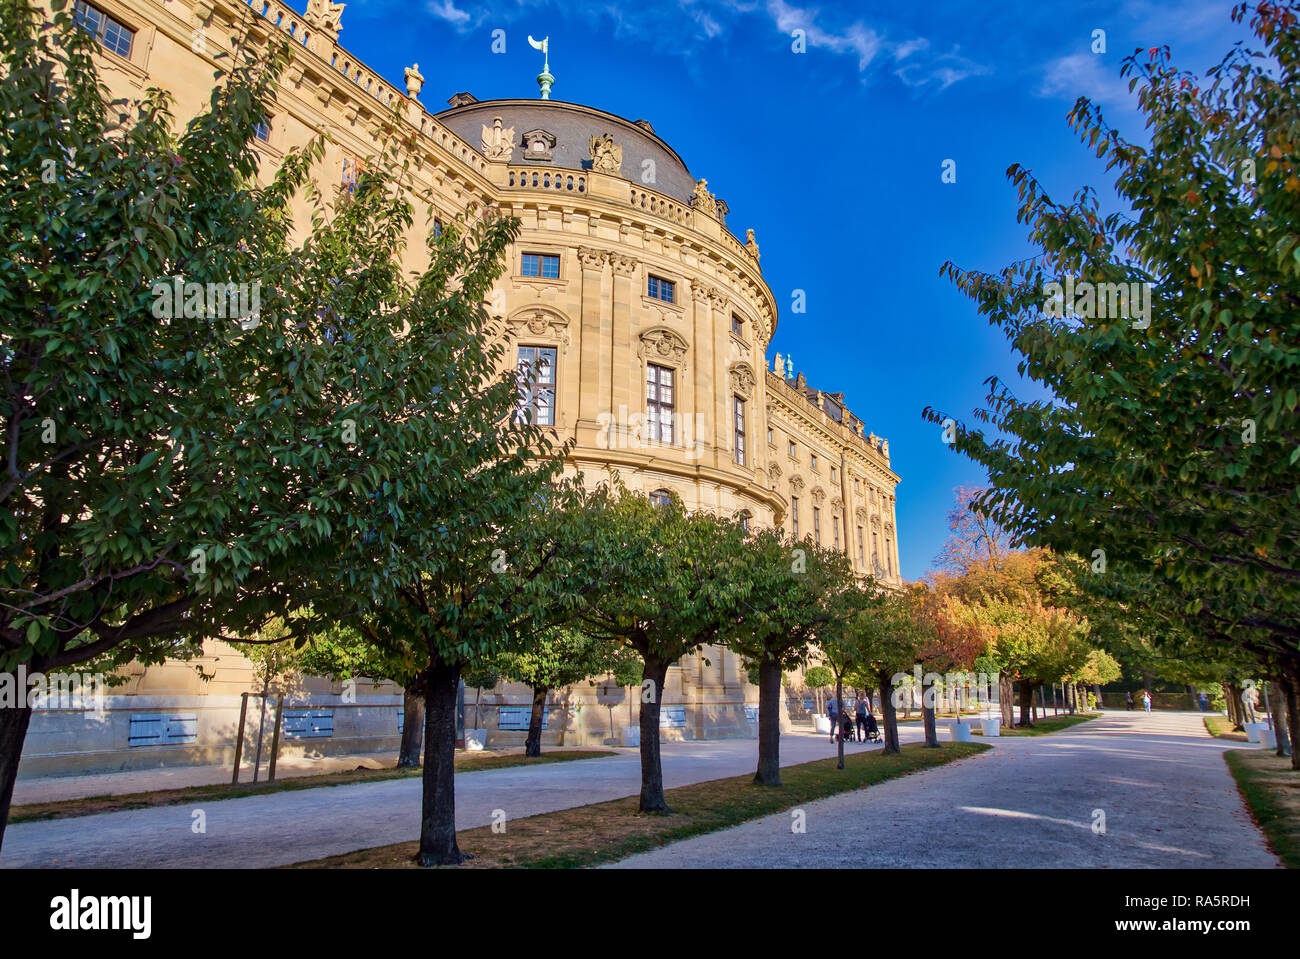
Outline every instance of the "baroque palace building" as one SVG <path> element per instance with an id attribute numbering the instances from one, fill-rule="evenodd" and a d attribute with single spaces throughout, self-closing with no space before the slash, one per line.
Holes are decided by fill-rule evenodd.
<path id="1" fill-rule="evenodd" d="M 395 117 L 414 137 L 414 178 L 445 222 L 493 207 L 521 219 L 522 231 L 488 306 L 509 339 L 508 362 L 530 372 L 531 387 L 521 399 L 563 439 L 574 440 L 570 466 L 594 484 L 617 472 L 626 484 L 654 496 L 675 492 L 689 508 L 736 514 L 845 551 L 856 571 L 899 584 L 894 499 L 899 477 L 890 469 L 889 448 L 846 405 L 844 395 L 810 387 L 786 357 L 765 358 L 778 319 L 776 299 L 764 280 L 754 229 L 741 241 L 726 223 L 732 211 L 644 119 L 631 121 L 592 107 L 551 100 L 549 61 L 538 78 L 543 98 L 484 100 L 457 92 L 442 109 L 426 107 L 418 64 L 404 70 L 404 90 L 393 85 L 338 44 L 343 4 L 308 0 L 305 14 L 274 0 L 75 0 L 80 24 L 99 38 L 101 78 L 114 98 L 137 99 L 152 85 L 169 91 L 179 125 L 207 106 L 214 73 L 239 42 L 259 48 L 276 34 L 289 38 L 294 52 L 257 143 L 268 175 L 289 151 L 324 133 L 328 146 L 314 176 L 324 189 L 347 189 L 378 147 L 380 122 Z M 130 682 L 110 696 L 108 716 L 89 733 L 51 714 L 34 717 L 23 764 L 26 774 L 231 760 L 241 692 L 260 693 L 248 661 L 229 645 L 211 642 L 198 660 L 132 669 Z M 308 678 L 286 704 L 284 752 L 354 752 L 396 747 L 401 696 L 391 684 L 363 684 L 350 695 L 335 684 Z M 664 712 L 665 737 L 756 736 L 756 693 L 735 653 L 709 647 L 670 669 Z M 548 712 L 548 741 L 593 744 L 620 739 L 622 726 L 635 726 L 636 698 L 608 685 L 583 685 L 559 692 Z M 530 697 L 523 687 L 503 686 L 465 696 L 465 725 L 487 728 L 491 745 L 522 743 Z M 423 267 L 427 221 L 414 224 L 407 247 L 407 269 Z M 301 230 L 309 224 L 305 198 L 297 214 Z"/>

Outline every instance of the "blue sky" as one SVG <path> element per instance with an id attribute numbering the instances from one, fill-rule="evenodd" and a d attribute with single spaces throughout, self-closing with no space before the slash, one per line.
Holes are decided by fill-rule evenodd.
<path id="1" fill-rule="evenodd" d="M 555 99 L 589 104 L 632 119 L 644 118 L 729 205 L 732 232 L 755 228 L 765 274 L 782 314 L 768 354 L 789 353 L 812 385 L 839 392 L 870 429 L 890 440 L 892 465 L 902 477 L 897 504 L 902 570 L 908 579 L 923 576 L 942 544 L 954 487 L 983 481 L 982 471 L 941 443 L 938 427 L 923 423 L 920 412 L 929 403 L 963 419 L 982 403 L 988 375 L 1016 384 L 1015 360 L 1004 340 L 938 272 L 945 260 L 990 271 L 1032 254 L 1004 170 L 1015 161 L 1031 169 L 1055 198 L 1066 199 L 1085 184 L 1112 195 L 1105 169 L 1068 129 L 1064 118 L 1080 94 L 1094 98 L 1124 135 L 1141 140 L 1144 128 L 1120 71 L 1123 59 L 1136 49 L 1169 44 L 1176 66 L 1202 74 L 1248 32 L 1228 19 L 1233 0 L 1174 2 L 957 2 L 799 5 L 787 0 L 658 0 L 654 2 L 507 2 L 350 0 L 342 17 L 344 46 L 402 90 L 403 68 L 417 61 L 426 82 L 420 99 L 435 113 L 454 92 L 469 91 L 480 99 L 536 96 L 541 59 L 526 37 L 549 35 Z M 806 290 L 807 312 L 790 311 L 795 289 Z M 505 30 L 506 53 L 490 51 L 496 29 Z M 941 182 L 943 162 L 956 163 L 956 183 Z M 1094 30 L 1105 30 L 1106 53 L 1093 53 Z M 791 34 L 803 29 L 807 52 L 794 53 Z M 1018 395 L 1034 396 L 1033 386 L 1017 385 Z"/>

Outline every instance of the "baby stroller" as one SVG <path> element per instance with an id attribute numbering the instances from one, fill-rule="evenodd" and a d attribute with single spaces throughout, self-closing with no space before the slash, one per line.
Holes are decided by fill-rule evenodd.
<path id="1" fill-rule="evenodd" d="M 856 741 L 855 728 L 853 716 L 850 713 L 846 712 L 841 715 L 841 738 L 847 742 Z"/>
<path id="2" fill-rule="evenodd" d="M 876 721 L 873 715 L 868 711 L 865 718 L 866 728 L 866 741 L 873 743 L 881 742 L 882 738 Z"/>

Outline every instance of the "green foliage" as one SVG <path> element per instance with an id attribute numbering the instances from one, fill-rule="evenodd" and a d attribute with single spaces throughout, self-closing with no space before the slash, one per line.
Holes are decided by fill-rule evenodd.
<path id="1" fill-rule="evenodd" d="M 987 406 L 976 415 L 1003 435 L 988 437 L 974 427 L 958 430 L 956 448 L 986 467 L 993 487 L 979 501 L 986 514 L 1020 541 L 1104 560 L 1090 588 L 1165 625 L 1151 635 L 1188 634 L 1206 660 L 1244 650 L 1262 656 L 1300 656 L 1300 487 L 1296 482 L 1300 435 L 1294 428 L 1300 343 L 1300 114 L 1298 3 L 1256 3 L 1252 23 L 1261 51 L 1234 50 L 1202 80 L 1173 68 L 1167 47 L 1129 58 L 1124 68 L 1138 88 L 1150 147 L 1127 140 L 1105 122 L 1096 106 L 1082 98 L 1070 115 L 1072 127 L 1114 174 L 1116 195 L 1132 214 L 1103 214 L 1097 193 L 1084 188 L 1068 204 L 1054 201 L 1024 166 L 1008 170 L 1020 193 L 1020 214 L 1042 254 L 992 275 L 945 266 L 944 271 L 1008 337 L 1021 359 L 1018 371 L 1046 387 L 1054 399 L 1022 402 L 993 378 Z M 1068 277 L 1092 283 L 1152 284 L 1149 326 L 1129 316 L 1054 316 L 1045 306 L 1045 283 Z"/>
<path id="2" fill-rule="evenodd" d="M 815 689 L 828 687 L 834 685 L 835 679 L 834 673 L 827 666 L 813 666 L 806 671 L 805 676 L 806 685 L 810 688 Z"/>

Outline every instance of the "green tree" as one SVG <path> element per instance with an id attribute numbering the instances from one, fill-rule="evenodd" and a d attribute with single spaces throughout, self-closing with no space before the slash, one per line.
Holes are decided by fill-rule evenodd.
<path id="1" fill-rule="evenodd" d="M 132 660 L 148 663 L 196 654 L 205 635 L 248 633 L 291 606 L 283 586 L 323 548 L 324 507 L 341 476 L 353 475 L 354 463 L 340 463 L 336 409 L 320 404 L 319 386 L 346 377 L 345 359 L 317 349 L 319 300 L 298 279 L 314 252 L 288 244 L 288 199 L 304 182 L 320 143 L 290 154 L 266 188 L 252 186 L 259 164 L 254 135 L 283 64 L 283 47 L 227 67 L 204 109 L 176 134 L 165 93 L 150 89 L 132 103 L 109 103 L 94 71 L 94 42 L 57 0 L 51 30 L 28 0 L 0 0 L 0 233 L 6 252 L 0 263 L 0 405 L 6 466 L 0 499 L 0 670 L 110 669 Z M 0 841 L 31 711 L 0 709 Z"/>
<path id="2" fill-rule="evenodd" d="M 779 529 L 756 531 L 739 557 L 737 572 L 739 616 L 724 635 L 726 643 L 752 664 L 759 689 L 759 748 L 755 784 L 781 786 L 779 751 L 781 678 L 784 672 L 806 663 L 808 651 L 819 630 L 830 623 L 838 611 L 834 599 L 853 579 L 845 554 L 807 542 L 792 544 Z"/>
<path id="3" fill-rule="evenodd" d="M 640 812 L 666 812 L 659 741 L 661 708 L 668 667 L 684 656 L 718 639 L 720 633 L 739 616 L 743 579 L 740 573 L 747 534 L 741 517 L 723 518 L 706 513 L 689 513 L 676 495 L 660 506 L 644 496 L 623 490 L 601 517 L 592 534 L 594 572 L 603 580 L 600 592 L 591 594 L 576 623 L 588 635 L 627 647 L 639 656 L 643 665 L 639 722 L 642 781 L 639 802 Z"/>
<path id="4" fill-rule="evenodd" d="M 530 686 L 532 694 L 530 723 L 525 745 L 525 756 L 541 756 L 541 738 L 546 700 L 551 691 L 576 684 L 595 676 L 610 672 L 617 666 L 621 651 L 615 644 L 593 638 L 577 629 L 559 626 L 545 628 L 537 635 L 529 638 L 520 648 L 505 651 L 492 658 L 491 663 L 506 679 Z"/>
<path id="5" fill-rule="evenodd" d="M 1124 138 L 1086 98 L 1070 114 L 1071 126 L 1115 175 L 1115 193 L 1128 212 L 1103 213 L 1097 192 L 1084 188 L 1068 203 L 1055 202 L 1024 166 L 1008 170 L 1020 193 L 1020 214 L 1041 254 L 994 274 L 943 268 L 1021 355 L 1020 373 L 1047 387 L 1051 400 L 1022 401 L 993 379 L 987 408 L 976 412 L 1001 435 L 961 428 L 954 446 L 986 467 L 993 488 L 979 500 L 985 512 L 1022 542 L 1081 554 L 1130 585 L 1124 601 L 1181 624 L 1227 649 L 1245 649 L 1263 660 L 1274 658 L 1292 696 L 1300 680 L 1300 490 L 1295 480 L 1300 438 L 1294 424 L 1300 397 L 1294 374 L 1300 355 L 1300 163 L 1300 5 L 1293 1 L 1240 4 L 1233 18 L 1251 17 L 1256 49 L 1237 47 L 1202 78 L 1174 68 L 1167 46 L 1128 58 L 1123 69 L 1138 92 L 1149 146 Z M 929 408 L 933 422 L 949 418 Z"/>

